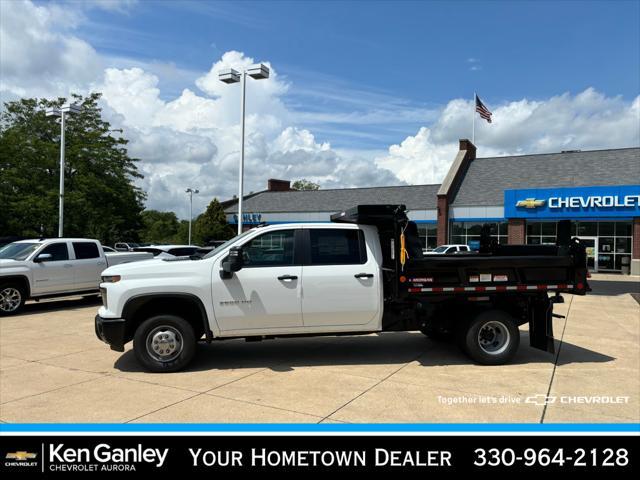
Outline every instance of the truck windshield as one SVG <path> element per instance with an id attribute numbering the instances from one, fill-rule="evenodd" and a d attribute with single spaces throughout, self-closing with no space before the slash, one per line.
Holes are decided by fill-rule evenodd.
<path id="1" fill-rule="evenodd" d="M 214 249 L 202 258 L 209 258 L 215 255 L 223 249 L 230 246 L 234 244 L 249 234 L 253 229 L 246 231 L 239 235 L 227 241 Z"/>
<path id="2" fill-rule="evenodd" d="M 5 247 L 0 248 L 0 259 L 24 260 L 41 245 L 38 243 L 21 243 L 15 242 L 4 246 Z"/>
<path id="3" fill-rule="evenodd" d="M 448 247 L 446 246 L 440 246 L 433 250 L 434 253 L 442 253 L 446 251 Z"/>

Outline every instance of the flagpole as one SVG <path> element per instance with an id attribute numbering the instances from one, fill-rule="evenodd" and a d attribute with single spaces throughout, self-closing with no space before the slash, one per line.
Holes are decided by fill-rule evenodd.
<path id="1" fill-rule="evenodd" d="M 473 110 L 472 133 L 472 142 L 475 146 L 475 123 L 476 103 L 476 99 L 477 95 L 475 91 L 474 92 L 473 105 Z"/>

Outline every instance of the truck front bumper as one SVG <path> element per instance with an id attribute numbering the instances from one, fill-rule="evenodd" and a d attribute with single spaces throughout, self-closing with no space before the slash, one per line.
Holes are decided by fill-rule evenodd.
<path id="1" fill-rule="evenodd" d="M 104 318 L 99 315 L 95 315 L 95 328 L 96 336 L 102 341 L 108 344 L 112 350 L 123 352 L 124 350 L 125 336 L 125 319 L 117 318 Z"/>

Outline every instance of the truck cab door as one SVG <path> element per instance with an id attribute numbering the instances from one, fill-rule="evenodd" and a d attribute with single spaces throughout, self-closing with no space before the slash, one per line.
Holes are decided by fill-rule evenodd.
<path id="1" fill-rule="evenodd" d="M 70 259 L 68 244 L 65 240 L 47 245 L 34 256 L 33 273 L 34 283 L 32 287 L 32 294 L 34 296 L 74 290 L 74 272 L 73 265 Z M 39 255 L 52 255 L 44 261 L 36 261 Z"/>
<path id="2" fill-rule="evenodd" d="M 101 272 L 107 268 L 106 261 L 104 254 L 100 252 L 99 246 L 96 242 L 86 241 L 75 242 L 75 240 L 72 244 L 75 256 L 73 262 L 75 274 L 74 281 L 76 290 L 97 289 L 99 285 Z"/>
<path id="3" fill-rule="evenodd" d="M 318 228 L 311 226 L 305 230 L 307 250 L 302 269 L 303 282 L 302 309 L 305 328 L 328 327 L 333 331 L 379 330 L 380 326 L 382 291 L 380 273 L 380 259 L 376 259 L 374 249 L 367 246 L 363 229 L 332 228 L 328 227 Z"/>
<path id="4" fill-rule="evenodd" d="M 221 278 L 220 272 L 222 259 L 212 273 L 212 294 L 215 317 L 220 329 L 225 334 L 232 332 L 247 334 L 258 334 L 267 329 L 269 333 L 299 330 L 302 326 L 301 301 L 301 281 L 302 271 L 296 238 L 300 234 L 294 229 L 267 231 L 242 244 L 243 264 L 242 269 L 229 275 L 229 278 Z"/>

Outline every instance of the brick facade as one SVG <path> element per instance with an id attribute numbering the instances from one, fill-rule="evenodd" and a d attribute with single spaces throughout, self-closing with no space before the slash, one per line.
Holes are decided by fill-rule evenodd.
<path id="1" fill-rule="evenodd" d="M 448 243 L 448 232 L 449 210 L 448 199 L 444 196 L 438 196 L 437 203 L 437 245 L 443 245 Z"/>
<path id="2" fill-rule="evenodd" d="M 522 219 L 509 219 L 508 224 L 508 244 L 513 245 L 522 245 L 526 243 L 526 220 Z"/>
<path id="3" fill-rule="evenodd" d="M 437 194 L 437 237 L 438 245 L 448 244 L 449 237 L 449 203 L 454 198 L 456 191 L 460 184 L 471 162 L 476 158 L 476 148 L 474 144 L 467 139 L 460 139 L 459 144 L 459 151 Z"/>
<path id="4" fill-rule="evenodd" d="M 632 259 L 640 259 L 640 218 L 634 218 L 633 220 L 632 233 L 633 237 L 632 254 Z"/>

